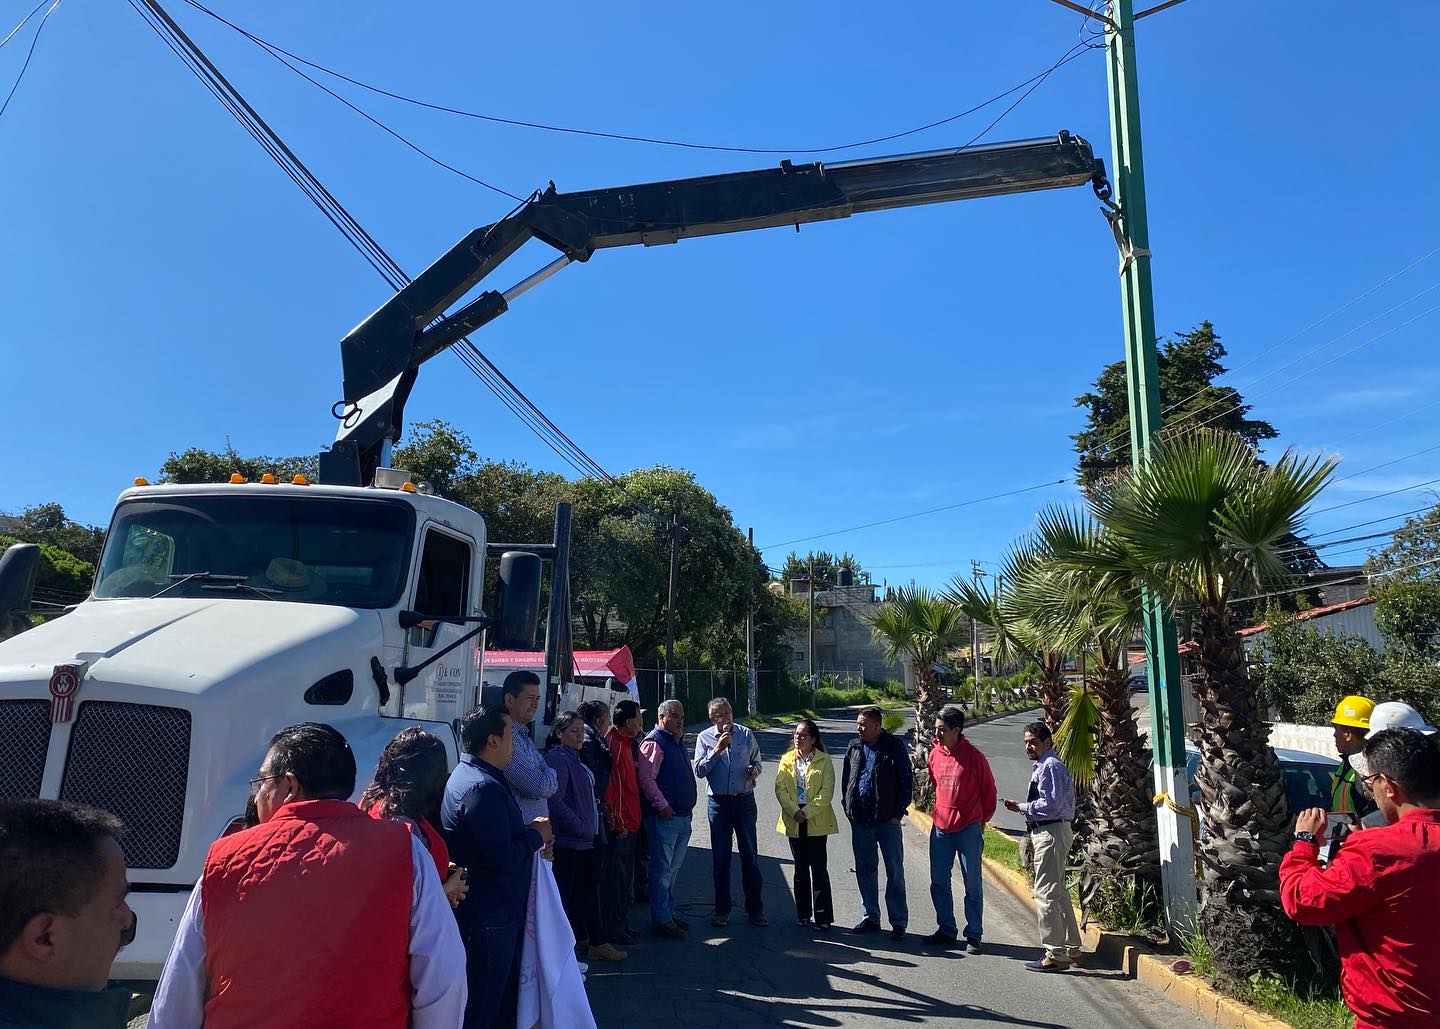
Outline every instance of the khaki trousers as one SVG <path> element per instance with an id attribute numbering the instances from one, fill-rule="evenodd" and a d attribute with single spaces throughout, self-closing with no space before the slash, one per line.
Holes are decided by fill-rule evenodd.
<path id="1" fill-rule="evenodd" d="M 1066 860 L 1071 847 L 1073 831 L 1069 821 L 1035 828 L 1030 834 L 1034 859 L 1033 869 L 1034 875 L 1033 890 L 1041 941 L 1048 956 L 1057 961 L 1069 961 L 1081 955 L 1081 940 L 1072 902 L 1065 883 Z"/>

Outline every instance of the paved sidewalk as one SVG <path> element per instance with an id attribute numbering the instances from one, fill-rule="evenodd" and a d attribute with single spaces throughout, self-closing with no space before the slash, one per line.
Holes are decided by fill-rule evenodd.
<path id="1" fill-rule="evenodd" d="M 731 1029 L 742 1026 L 877 1027 L 901 1024 L 1055 1027 L 1199 1027 L 1208 1025 L 1118 971 L 1099 969 L 1044 976 L 1026 972 L 1020 963 L 1038 955 L 1033 914 L 998 890 L 986 891 L 986 953 L 976 956 L 929 950 L 919 940 L 936 927 L 928 892 L 928 859 L 924 840 L 908 819 L 904 826 L 911 936 L 896 943 L 887 933 L 855 937 L 843 930 L 860 919 L 848 829 L 842 814 L 840 835 L 831 838 L 829 867 L 835 892 L 837 928 L 827 935 L 795 927 L 788 846 L 775 828 L 779 810 L 772 791 L 776 761 L 788 744 L 790 727 L 760 731 L 767 764 L 758 790 L 760 851 L 769 928 L 750 927 L 741 909 L 738 857 L 731 864 L 737 908 L 727 929 L 712 929 L 709 841 L 702 800 L 677 893 L 682 917 L 692 923 L 688 941 L 676 943 L 646 936 L 622 963 L 592 965 L 588 991 L 600 1027 L 670 1024 Z M 997 779 L 1012 764 L 1003 752 L 1019 739 L 1024 714 L 976 727 L 976 742 L 996 764 Z M 825 720 L 821 724 L 828 749 L 838 762 L 855 730 L 852 721 Z M 632 926 L 648 928 L 648 906 L 631 911 Z M 1014 787 L 1002 780 L 1001 794 Z"/>

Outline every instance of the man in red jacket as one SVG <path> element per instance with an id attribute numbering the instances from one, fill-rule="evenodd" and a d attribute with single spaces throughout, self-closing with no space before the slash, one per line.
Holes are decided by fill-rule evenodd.
<path id="1" fill-rule="evenodd" d="M 355 792 L 355 759 L 344 736 L 328 724 L 304 723 L 277 732 L 253 782 L 259 824 L 212 843 L 158 985 L 149 1018 L 150 1029 L 276 1026 L 452 1029 L 461 1023 L 466 1001 L 466 964 L 456 922 L 428 851 L 397 822 L 373 819 L 348 799 Z"/>
<path id="2" fill-rule="evenodd" d="M 1326 811 L 1316 808 L 1301 813 L 1296 823 L 1296 840 L 1280 866 L 1281 901 L 1287 914 L 1301 925 L 1334 925 L 1341 956 L 1341 991 L 1347 1005 L 1356 1014 L 1356 1029 L 1411 1029 L 1440 1025 L 1440 938 L 1434 926 L 1440 910 L 1440 753 L 1433 738 L 1410 728 L 1384 730 L 1367 740 L 1364 751 L 1370 774 L 1359 780 L 1372 795 L 1387 824 L 1352 833 L 1330 863 L 1322 868 L 1317 858 L 1324 843 Z"/>
<path id="3" fill-rule="evenodd" d="M 641 826 L 640 797 L 632 744 L 642 729 L 643 711 L 634 700 L 624 700 L 615 705 L 612 725 L 606 737 L 611 763 L 611 773 L 604 798 L 611 836 L 601 873 L 601 919 L 610 944 L 634 943 L 639 938 L 628 926 L 628 913 L 637 834 Z"/>
<path id="4" fill-rule="evenodd" d="M 981 865 L 983 826 L 993 818 L 997 802 L 996 785 L 987 759 L 963 735 L 964 711 L 956 705 L 947 705 L 939 712 L 934 727 L 934 743 L 927 762 L 936 795 L 929 845 L 930 865 L 930 891 L 938 922 L 937 931 L 924 939 L 927 944 L 950 948 L 958 939 L 951 884 L 953 866 L 958 855 L 963 878 L 966 950 L 972 954 L 980 954 L 983 935 L 983 883 Z"/>

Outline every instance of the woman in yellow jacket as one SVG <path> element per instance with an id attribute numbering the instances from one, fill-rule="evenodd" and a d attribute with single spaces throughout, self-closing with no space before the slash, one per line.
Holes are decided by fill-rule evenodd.
<path id="1" fill-rule="evenodd" d="M 838 825 L 832 802 L 835 786 L 835 771 L 830 756 L 826 752 L 816 724 L 811 719 L 803 719 L 797 724 L 792 740 L 792 748 L 781 759 L 775 779 L 775 792 L 781 808 L 777 830 L 787 836 L 794 863 L 794 891 L 799 926 L 813 925 L 827 931 L 835 921 L 827 865 L 826 837 L 838 832 Z"/>

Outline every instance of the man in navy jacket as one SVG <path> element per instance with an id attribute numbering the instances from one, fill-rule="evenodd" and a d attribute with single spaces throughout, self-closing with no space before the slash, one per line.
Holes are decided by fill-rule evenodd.
<path id="1" fill-rule="evenodd" d="M 466 951 L 469 994 L 464 1023 L 465 1029 L 515 1025 L 520 954 L 530 890 L 533 853 L 551 845 L 552 836 L 548 818 L 534 818 L 527 826 L 503 772 L 514 752 L 513 726 L 504 708 L 479 706 L 462 717 L 460 724 L 461 741 L 466 751 L 449 777 L 442 806 L 442 826 L 452 861 L 470 871 L 470 890 L 455 912 Z"/>

